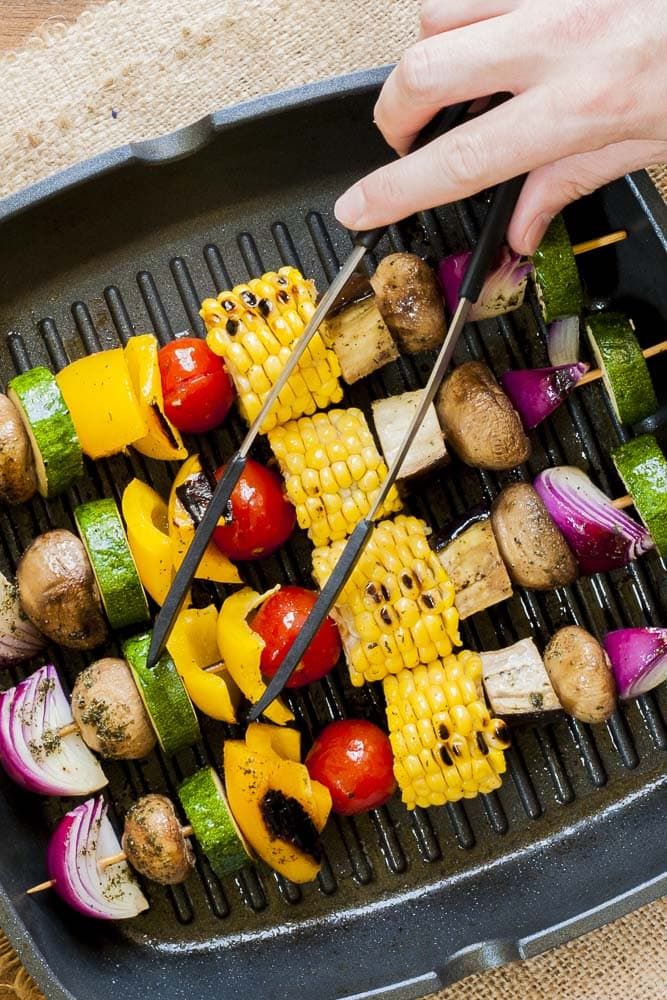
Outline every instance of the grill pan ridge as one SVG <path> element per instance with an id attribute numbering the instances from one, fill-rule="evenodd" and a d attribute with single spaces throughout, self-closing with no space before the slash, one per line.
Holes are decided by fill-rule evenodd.
<path id="1" fill-rule="evenodd" d="M 360 996 L 417 997 L 472 971 L 536 953 L 659 896 L 665 885 L 665 687 L 622 706 L 605 726 L 590 727 L 570 719 L 515 731 L 504 784 L 497 794 L 409 815 L 398 802 L 356 819 L 333 819 L 327 828 L 323 871 L 314 886 L 297 887 L 266 870 L 249 868 L 221 885 L 197 849 L 197 873 L 182 887 L 144 886 L 152 908 L 135 921 L 112 927 L 77 918 L 52 893 L 31 900 L 23 890 L 43 878 L 47 832 L 74 801 L 41 800 L 22 792 L 0 774 L 0 816 L 5 834 L 0 861 L 0 918 L 26 965 L 49 997 L 171 996 L 282 997 L 298 991 L 305 1000 Z M 282 262 L 297 265 L 323 288 L 349 247 L 349 237 L 332 222 L 331 204 L 348 182 L 384 160 L 387 151 L 370 124 L 380 70 L 224 111 L 166 139 L 113 152 L 0 203 L 0 328 L 10 334 L 0 351 L 1 379 L 42 362 L 56 371 L 84 353 L 122 344 L 134 333 L 153 329 L 162 343 L 186 328 L 202 337 L 200 299 Z M 617 183 L 573 209 L 567 218 L 574 240 L 620 227 L 630 230 L 628 241 L 579 260 L 594 305 L 610 302 L 634 314 L 641 336 L 656 342 L 667 318 L 667 211 L 643 174 Z M 475 649 L 495 648 L 532 634 L 541 646 L 561 624 L 578 623 L 598 634 L 621 625 L 667 624 L 667 576 L 664 563 L 651 553 L 623 572 L 583 579 L 567 590 L 543 594 L 520 591 L 508 602 L 463 623 L 464 644 Z M 526 476 L 552 464 L 579 464 L 612 496 L 622 489 L 608 452 L 624 438 L 599 383 L 578 393 L 537 431 Z M 133 454 L 87 465 L 87 477 L 60 499 L 0 510 L 0 568 L 10 573 L 33 535 L 52 526 L 71 527 L 74 506 L 99 495 L 119 497 L 134 474 L 166 493 L 175 468 Z M 225 727 L 208 721 L 202 744 L 169 760 L 157 752 L 141 763 L 106 763 L 112 817 L 119 822 L 132 800 L 150 789 L 173 795 L 179 780 L 217 758 Z M 455 359 L 482 358 L 496 371 L 545 363 L 544 331 L 532 296 L 518 313 L 466 329 Z M 406 248 L 434 260 L 474 240 L 485 205 L 482 197 L 393 226 L 377 255 Z M 518 473 L 495 476 L 453 463 L 410 495 L 408 508 L 436 528 L 471 505 L 490 498 Z M 383 720 L 380 688 L 354 689 L 338 674 L 289 700 L 306 735 L 343 713 Z M 346 402 L 368 411 L 371 399 L 423 385 L 432 357 L 404 358 L 346 392 Z M 308 582 L 311 546 L 299 532 L 281 554 L 242 571 L 248 584 L 261 589 L 283 580 Z M 193 442 L 211 464 L 229 456 L 243 434 L 237 418 L 212 439 Z M 69 687 L 86 660 L 54 649 L 48 652 Z M 651 362 L 662 403 L 666 401 L 666 361 Z M 7 687 L 20 675 L 10 670 L 0 680 Z"/>

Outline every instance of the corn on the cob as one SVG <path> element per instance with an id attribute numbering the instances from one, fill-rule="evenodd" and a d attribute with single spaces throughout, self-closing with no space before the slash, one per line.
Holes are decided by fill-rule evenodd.
<path id="1" fill-rule="evenodd" d="M 204 301 L 200 313 L 208 330 L 207 343 L 214 352 L 224 358 L 239 395 L 239 406 L 242 415 L 250 424 L 259 412 L 266 396 L 279 377 L 295 343 L 314 312 L 316 293 L 313 283 L 305 279 L 295 267 L 283 267 L 277 272 L 271 272 Z M 275 426 L 341 401 L 342 389 L 339 379 L 340 369 L 335 353 L 326 347 L 318 331 L 314 336 L 261 430 L 265 433 Z"/>
<path id="2" fill-rule="evenodd" d="M 433 663 L 387 677 L 383 683 L 390 740 L 394 756 L 394 773 L 407 808 L 427 807 L 487 793 L 501 786 L 500 776 L 506 769 L 504 751 L 509 744 L 507 727 L 503 721 L 492 717 L 485 703 L 481 685 L 482 665 L 478 654 L 463 650 L 457 655 L 450 655 Z"/>
<path id="3" fill-rule="evenodd" d="M 357 565 L 336 603 L 332 613 L 339 626 L 352 684 L 356 686 L 434 661 L 451 653 L 453 644 L 460 644 L 458 633 L 458 614 L 454 605 L 454 588 L 428 543 L 426 523 L 415 517 L 399 516 L 392 520 L 381 521 L 376 525 Z M 320 588 L 326 582 L 343 550 L 345 542 L 335 542 L 328 547 L 316 549 L 313 554 L 313 575 Z"/>
<path id="4" fill-rule="evenodd" d="M 268 432 L 269 443 L 280 465 L 289 499 L 295 507 L 299 525 L 306 530 L 314 546 L 324 546 L 333 541 L 344 539 L 368 512 L 377 491 L 387 474 L 387 467 L 378 451 L 364 414 L 358 408 L 336 409 L 291 421 Z M 379 516 L 384 517 L 401 509 L 401 502 L 396 489 L 392 488 Z"/>

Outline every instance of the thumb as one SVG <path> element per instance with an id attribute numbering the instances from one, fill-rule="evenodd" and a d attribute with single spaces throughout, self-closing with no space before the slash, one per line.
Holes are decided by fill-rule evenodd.
<path id="1" fill-rule="evenodd" d="M 667 156 L 667 144 L 640 140 L 629 140 L 605 146 L 596 151 L 573 155 L 538 168 L 530 173 L 525 183 L 508 229 L 508 241 L 516 252 L 530 256 L 534 253 L 552 218 L 567 205 L 631 171 L 656 163 Z"/>

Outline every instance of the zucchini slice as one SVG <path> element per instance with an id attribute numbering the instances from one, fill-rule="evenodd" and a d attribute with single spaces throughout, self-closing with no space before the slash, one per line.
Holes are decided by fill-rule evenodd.
<path id="1" fill-rule="evenodd" d="M 583 305 L 583 294 L 577 266 L 571 243 L 562 216 L 558 215 L 553 219 L 533 257 L 533 275 L 537 296 L 545 323 L 550 323 L 556 319 L 579 314 Z"/>
<path id="2" fill-rule="evenodd" d="M 171 755 L 194 744 L 200 737 L 199 723 L 187 691 L 171 657 L 168 653 L 164 653 L 154 668 L 149 669 L 146 664 L 152 634 L 146 632 L 123 642 L 123 653 L 130 666 L 136 684 L 162 749 L 166 754 Z"/>
<path id="3" fill-rule="evenodd" d="M 34 456 L 38 491 L 42 497 L 51 498 L 63 492 L 84 473 L 82 449 L 68 408 L 53 374 L 44 367 L 37 367 L 15 377 L 8 383 L 7 394 L 18 411 L 30 441 Z"/>
<path id="4" fill-rule="evenodd" d="M 655 412 L 659 405 L 646 360 L 634 331 L 634 325 L 630 319 L 618 313 L 609 312 L 592 315 L 586 319 L 586 330 L 593 354 L 599 367 L 614 410 L 619 422 L 626 424 L 636 423 Z"/>
<path id="5" fill-rule="evenodd" d="M 101 499 L 82 504 L 74 510 L 74 516 L 81 539 L 86 549 L 97 583 L 109 623 L 114 630 L 149 621 L 150 616 L 146 596 L 116 503 L 111 499 Z"/>
<path id="6" fill-rule="evenodd" d="M 662 557 L 667 557 L 667 460 L 656 439 L 653 435 L 646 434 L 632 439 L 612 451 L 612 458 L 621 477 L 633 500 L 636 510 L 652 537 L 658 552 Z"/>
<path id="7" fill-rule="evenodd" d="M 215 874 L 222 878 L 238 870 L 252 859 L 251 851 L 232 815 L 220 778 L 212 767 L 205 767 L 184 781 L 178 788 L 178 795 L 190 825 Z"/>

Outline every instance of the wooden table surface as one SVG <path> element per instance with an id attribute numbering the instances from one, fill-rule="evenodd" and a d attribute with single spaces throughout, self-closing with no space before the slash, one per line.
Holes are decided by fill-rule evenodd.
<path id="1" fill-rule="evenodd" d="M 11 50 L 21 47 L 29 35 L 49 19 L 53 18 L 63 21 L 73 21 L 90 4 L 90 0 L 0 0 L 0 50 Z"/>

